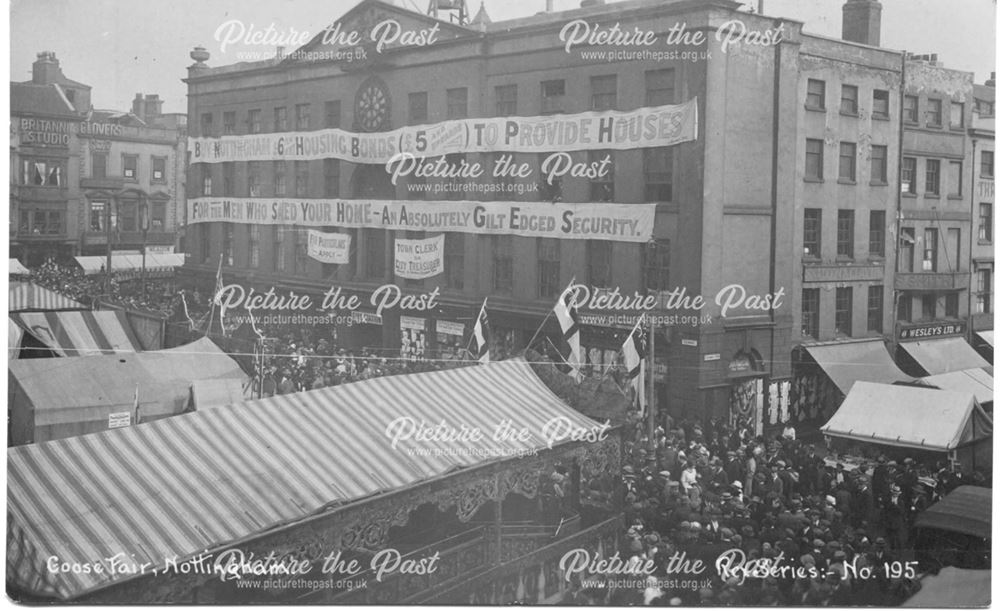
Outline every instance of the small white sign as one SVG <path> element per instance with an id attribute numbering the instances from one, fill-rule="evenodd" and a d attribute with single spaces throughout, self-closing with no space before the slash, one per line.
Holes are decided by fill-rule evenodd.
<path id="1" fill-rule="evenodd" d="M 131 412 L 120 412 L 118 413 L 111 413 L 108 417 L 108 428 L 111 429 L 127 427 L 131 425 Z"/>
<path id="2" fill-rule="evenodd" d="M 687 339 L 682 339 L 681 342 L 682 345 L 687 346 L 697 347 L 698 346 L 698 342 L 697 340 Z"/>
<path id="3" fill-rule="evenodd" d="M 721 354 L 719 353 L 712 353 L 708 354 L 704 354 L 704 361 L 717 361 L 721 359 Z"/>

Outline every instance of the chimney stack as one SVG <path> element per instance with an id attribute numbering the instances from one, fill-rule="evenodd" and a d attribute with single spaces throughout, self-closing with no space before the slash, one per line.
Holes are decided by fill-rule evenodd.
<path id="1" fill-rule="evenodd" d="M 64 78 L 62 74 L 59 62 L 54 52 L 50 51 L 37 52 L 37 60 L 33 63 L 32 78 L 32 82 L 36 84 L 42 84 L 46 85 L 58 82 Z"/>
<path id="2" fill-rule="evenodd" d="M 873 46 L 880 46 L 881 19 L 882 5 L 878 0 L 847 0 L 843 7 L 842 38 L 846 41 L 850 41 Z"/>
<path id="3" fill-rule="evenodd" d="M 985 86 L 990 87 L 995 87 L 995 80 L 996 72 L 994 71 L 990 73 L 990 78 L 986 80 L 985 85 Z"/>

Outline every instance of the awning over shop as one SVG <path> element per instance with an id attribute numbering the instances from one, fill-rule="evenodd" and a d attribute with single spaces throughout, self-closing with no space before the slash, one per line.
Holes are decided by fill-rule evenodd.
<path id="1" fill-rule="evenodd" d="M 8 581 L 33 593 L 71 599 L 121 577 L 102 573 L 50 572 L 45 559 L 54 555 L 64 562 L 84 562 L 121 553 L 130 560 L 162 566 L 164 558 L 186 558 L 245 537 L 307 518 L 332 506 L 407 487 L 460 470 L 544 450 L 551 444 L 543 432 L 550 421 L 589 430 L 600 425 L 567 406 L 538 379 L 523 359 L 435 372 L 386 377 L 222 407 L 86 436 L 8 449 Z M 454 440 L 422 441 L 406 438 L 412 423 L 437 427 Z M 517 430 L 528 429 L 530 438 L 495 439 L 493 433 L 505 419 Z M 482 436 L 451 434 L 446 431 L 480 431 Z M 554 448 L 570 442 L 569 438 L 552 442 Z"/>
<path id="2" fill-rule="evenodd" d="M 989 345 L 989 346 L 994 347 L 994 333 L 992 329 L 988 331 L 980 331 L 974 332 L 981 340 Z"/>
<path id="3" fill-rule="evenodd" d="M 823 434 L 862 442 L 934 451 L 950 451 L 966 443 L 989 437 L 992 433 L 992 422 L 970 393 L 896 385 L 890 385 L 859 381 L 855 384 L 834 416 L 821 429 Z"/>
<path id="4" fill-rule="evenodd" d="M 84 356 L 98 354 L 131 353 L 141 350 L 141 345 L 130 326 L 125 313 L 121 311 L 89 311 L 51 312 L 32 312 L 12 313 L 9 317 L 27 333 L 60 356 Z"/>
<path id="5" fill-rule="evenodd" d="M 219 379 L 215 380 L 196 380 L 191 385 L 191 391 L 194 409 L 200 410 L 229 405 L 254 398 L 249 395 L 249 386 L 242 381 L 237 379 Z"/>
<path id="6" fill-rule="evenodd" d="M 8 312 L 13 312 L 29 310 L 64 310 L 85 309 L 84 305 L 69 298 L 57 292 L 30 282 L 10 282 L 9 288 Z"/>
<path id="7" fill-rule="evenodd" d="M 147 274 L 160 274 L 173 272 L 176 267 L 183 265 L 185 261 L 184 254 L 164 253 L 146 254 L 145 266 Z M 122 255 L 112 255 L 111 269 L 114 274 L 140 274 L 143 266 L 143 258 L 141 254 L 124 254 Z M 107 262 L 107 256 L 79 256 L 74 258 L 87 276 L 104 272 Z"/>
<path id="8" fill-rule="evenodd" d="M 899 344 L 928 374 L 932 375 L 975 368 L 990 367 L 989 363 L 985 360 L 961 337 L 947 338 L 906 342 Z"/>
<path id="9" fill-rule="evenodd" d="M 915 526 L 933 528 L 966 534 L 986 539 L 991 539 L 992 504 L 991 489 L 977 486 L 960 486 L 917 516 Z"/>
<path id="10" fill-rule="evenodd" d="M 911 378 L 897 367 L 881 339 L 867 341 L 821 344 L 804 346 L 807 351 L 844 395 L 848 394 L 856 381 L 890 383 Z"/>
<path id="11" fill-rule="evenodd" d="M 10 381 L 9 406 L 15 443 L 42 442 L 109 430 L 115 415 L 132 421 L 137 393 L 141 417 L 146 420 L 162 418 L 182 413 L 189 407 L 192 380 L 232 380 L 238 385 L 246 384 L 247 377 L 237 363 L 210 340 L 204 339 L 173 349 L 132 354 L 51 359 L 23 359 L 10 362 L 8 368 Z"/>
<path id="12" fill-rule="evenodd" d="M 28 270 L 18 259 L 10 258 L 9 261 L 9 275 L 26 275 L 30 274 L 30 270 Z"/>
<path id="13" fill-rule="evenodd" d="M 980 368 L 951 372 L 918 378 L 916 382 L 941 389 L 972 393 L 980 404 L 993 402 L 994 395 L 993 386 L 994 382 L 993 376 Z"/>
<path id="14" fill-rule="evenodd" d="M 939 608 L 957 608 L 988 607 L 991 602 L 991 570 L 977 570 L 945 567 L 936 575 L 930 575 L 921 579 L 921 590 L 904 602 L 902 607 Z"/>

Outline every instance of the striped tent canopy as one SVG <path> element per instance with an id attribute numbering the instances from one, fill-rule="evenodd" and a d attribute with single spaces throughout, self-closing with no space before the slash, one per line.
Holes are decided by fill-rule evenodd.
<path id="1" fill-rule="evenodd" d="M 147 275 L 162 275 L 172 273 L 176 268 L 185 264 L 185 257 L 183 253 L 147 253 L 145 260 L 145 267 Z M 143 258 L 141 254 L 112 254 L 111 269 L 114 274 L 132 276 L 139 274 L 143 267 Z M 107 264 L 107 256 L 79 256 L 74 258 L 86 276 L 103 273 Z"/>
<path id="2" fill-rule="evenodd" d="M 50 311 L 11 313 L 10 318 L 35 340 L 59 356 L 84 356 L 98 354 L 130 353 L 141 351 L 141 344 L 135 335 L 123 311 L 85 311 L 63 312 Z"/>
<path id="3" fill-rule="evenodd" d="M 30 282 L 10 282 L 9 287 L 9 294 L 8 311 L 13 312 L 32 310 L 63 310 L 86 309 L 84 305 L 69 298 L 57 292 Z"/>
<path id="4" fill-rule="evenodd" d="M 30 274 L 30 270 L 23 265 L 18 259 L 11 258 L 9 261 L 9 275 L 26 275 Z"/>
<path id="5" fill-rule="evenodd" d="M 46 571 L 46 559 L 52 555 L 69 562 L 93 561 L 122 553 L 130 559 L 162 566 L 164 558 L 184 558 L 324 512 L 329 507 L 416 485 L 428 479 L 549 448 L 544 429 L 553 420 L 589 429 L 600 426 L 565 404 L 537 378 L 524 360 L 515 360 L 452 370 L 387 377 L 226 406 L 101 433 L 8 449 L 8 583 L 38 595 L 72 599 L 122 578 L 105 572 L 84 574 Z M 480 440 L 419 441 L 403 438 L 395 444 L 387 431 L 405 431 L 409 423 L 482 431 Z M 528 439 L 495 440 L 492 435 L 503 420 L 531 432 Z M 553 448 L 570 441 L 554 440 Z"/>

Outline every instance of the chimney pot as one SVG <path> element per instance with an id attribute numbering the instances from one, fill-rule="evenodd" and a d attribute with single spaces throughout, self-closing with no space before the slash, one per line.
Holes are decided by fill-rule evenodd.
<path id="1" fill-rule="evenodd" d="M 882 4 L 877 0 L 847 0 L 843 7 L 842 38 L 847 41 L 856 42 L 873 46 L 880 46 L 880 39 Z"/>

